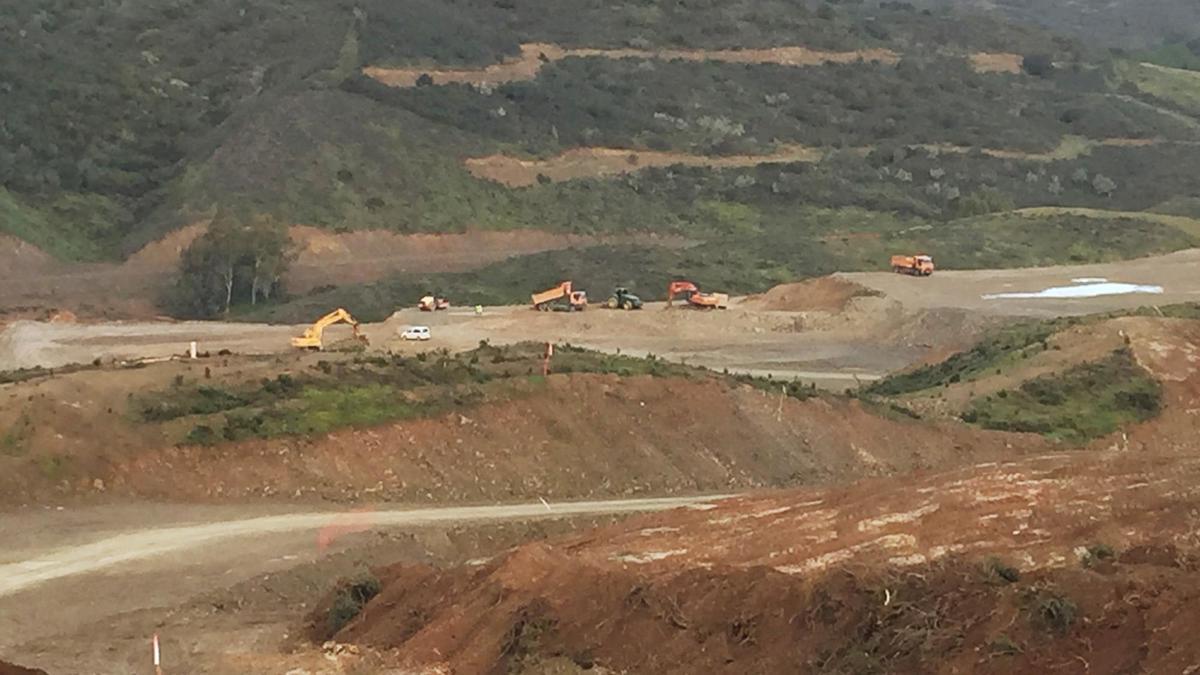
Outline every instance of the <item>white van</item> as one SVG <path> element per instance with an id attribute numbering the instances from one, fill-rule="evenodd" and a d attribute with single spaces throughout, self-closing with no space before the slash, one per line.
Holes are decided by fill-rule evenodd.
<path id="1" fill-rule="evenodd" d="M 416 340 L 425 341 L 431 339 L 431 333 L 429 327 L 425 326 L 410 326 L 401 333 L 400 337 L 405 340 Z"/>

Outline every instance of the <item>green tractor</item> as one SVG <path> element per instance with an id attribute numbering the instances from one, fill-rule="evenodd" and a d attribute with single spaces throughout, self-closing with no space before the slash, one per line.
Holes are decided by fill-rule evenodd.
<path id="1" fill-rule="evenodd" d="M 643 308 L 643 302 L 640 297 L 632 293 L 626 288 L 620 287 L 615 290 L 613 296 L 608 299 L 605 306 L 610 309 L 636 310 Z"/>

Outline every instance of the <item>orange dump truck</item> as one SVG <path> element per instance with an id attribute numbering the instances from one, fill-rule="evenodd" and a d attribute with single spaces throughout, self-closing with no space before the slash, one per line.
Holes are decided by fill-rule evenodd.
<path id="1" fill-rule="evenodd" d="M 588 306 L 586 292 L 573 290 L 573 285 L 571 281 L 564 281 L 557 286 L 540 293 L 536 293 L 531 296 L 533 308 L 542 311 L 558 310 L 563 311 L 582 311 Z"/>
<path id="2" fill-rule="evenodd" d="M 909 274 L 917 276 L 928 276 L 932 274 L 934 270 L 934 263 L 932 257 L 928 255 L 921 254 L 912 256 L 900 255 L 894 255 L 891 259 L 891 265 L 894 272 Z"/>

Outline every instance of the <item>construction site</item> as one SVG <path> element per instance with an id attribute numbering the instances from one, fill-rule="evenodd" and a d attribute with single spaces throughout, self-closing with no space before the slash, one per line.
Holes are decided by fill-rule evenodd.
<path id="1" fill-rule="evenodd" d="M 0 566 L 0 656 L 42 672 L 148 672 L 157 653 L 164 672 L 368 673 L 795 672 L 944 672 L 1185 672 L 1194 658 L 1189 597 L 1196 589 L 1195 457 L 1200 389 L 1199 251 L 1117 264 L 978 272 L 935 270 L 928 256 L 892 261 L 893 272 L 835 274 L 740 298 L 672 281 L 665 302 L 645 302 L 634 288 L 590 295 L 570 282 L 532 293 L 527 306 L 460 307 L 438 294 L 408 299 L 383 323 L 361 323 L 341 307 L 310 326 L 18 319 L 1 332 L 4 550 Z M 1144 415 L 1074 436 L 971 422 L 981 402 L 1118 358 L 1158 396 Z M 983 353 L 992 367 L 956 370 Z M 1143 404 L 1127 391 L 1121 411 Z M 1034 337 L 1004 337 L 1016 325 Z"/>
<path id="2" fill-rule="evenodd" d="M 558 0 L 239 0 L 227 2 L 0 0 L 0 123 L 0 675 L 888 675 L 895 674 L 1200 675 L 1200 110 L 1200 9 L 1195 0 L 998 2 L 975 0 Z"/>

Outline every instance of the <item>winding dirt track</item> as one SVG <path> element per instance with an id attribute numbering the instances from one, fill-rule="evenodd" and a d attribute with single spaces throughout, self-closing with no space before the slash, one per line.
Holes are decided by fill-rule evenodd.
<path id="1" fill-rule="evenodd" d="M 102 572 L 157 556 L 203 548 L 212 553 L 216 546 L 230 539 L 326 528 L 360 531 L 378 527 L 417 527 L 437 524 L 573 516 L 590 516 L 653 511 L 689 506 L 724 498 L 726 494 L 712 496 L 591 501 L 549 504 L 545 502 L 507 505 L 388 510 L 359 513 L 308 512 L 181 526 L 133 530 L 85 544 L 69 546 L 0 566 L 0 598 L 42 583 L 70 576 Z"/>

